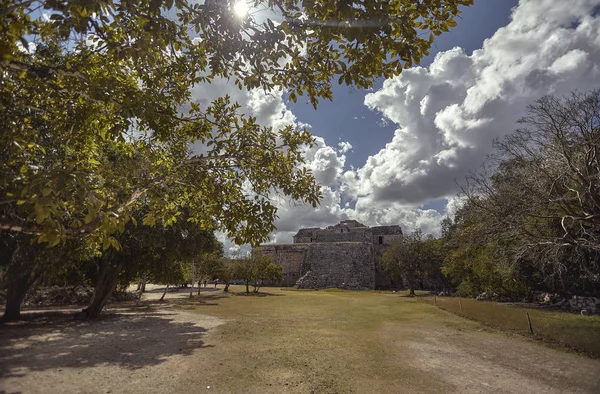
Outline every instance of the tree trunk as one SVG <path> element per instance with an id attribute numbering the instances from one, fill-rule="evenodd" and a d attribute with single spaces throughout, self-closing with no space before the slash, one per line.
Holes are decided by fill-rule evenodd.
<path id="1" fill-rule="evenodd" d="M 249 282 L 247 281 L 245 282 L 246 288 L 246 293 L 249 293 Z"/>
<path id="2" fill-rule="evenodd" d="M 159 301 L 163 301 L 163 299 L 164 299 L 169 287 L 169 284 L 167 284 L 163 293 L 160 299 L 159 300 Z"/>
<path id="3" fill-rule="evenodd" d="M 136 303 L 136 307 L 138 307 L 141 301 L 141 300 L 143 293 L 141 289 L 141 287 L 138 292 L 138 298 Z"/>
<path id="4" fill-rule="evenodd" d="M 116 288 L 118 283 L 118 276 L 122 267 L 123 263 L 121 259 L 116 262 L 114 261 L 115 249 L 110 249 L 102 260 L 99 274 L 95 285 L 94 294 L 90 303 L 86 308 L 76 315 L 76 318 L 98 318 L 100 315 L 102 310 Z"/>
<path id="5" fill-rule="evenodd" d="M 20 314 L 22 302 L 31 284 L 28 280 L 27 276 L 21 277 L 10 280 L 6 295 L 6 306 L 4 314 L 0 321 L 1 322 L 8 322 L 20 320 L 21 315 Z"/>
<path id="6" fill-rule="evenodd" d="M 190 291 L 189 298 L 192 298 L 193 294 L 193 286 L 196 280 L 196 279 L 194 276 L 191 281 Z"/>
<path id="7" fill-rule="evenodd" d="M 409 295 L 414 296 L 415 296 L 415 291 L 413 287 L 411 287 L 413 286 L 409 287 L 409 291 L 410 289 Z"/>
<path id="8" fill-rule="evenodd" d="M 20 318 L 21 305 L 27 293 L 37 280 L 41 274 L 37 268 L 34 256 L 27 256 L 20 252 L 20 248 L 18 243 L 13 250 L 7 273 L 7 279 L 8 285 L 6 297 L 5 311 L 3 316 L 0 320 L 1 323 L 19 320 Z"/>
<path id="9" fill-rule="evenodd" d="M 137 290 L 137 291 L 141 291 L 142 293 L 146 291 L 147 274 L 145 272 L 140 278 L 138 283 Z"/>

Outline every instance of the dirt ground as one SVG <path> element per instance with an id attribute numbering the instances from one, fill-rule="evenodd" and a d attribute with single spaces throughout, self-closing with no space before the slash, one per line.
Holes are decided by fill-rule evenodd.
<path id="1" fill-rule="evenodd" d="M 159 288 L 145 294 L 142 304 L 117 304 L 110 307 L 102 319 L 95 321 L 73 321 L 69 307 L 52 311 L 37 309 L 26 312 L 26 322 L 0 327 L 0 393 L 163 393 L 185 392 L 254 393 L 600 393 L 600 361 L 549 347 L 523 337 L 500 333 L 413 299 L 387 293 L 367 292 L 265 290 L 267 294 L 256 296 L 229 294 L 209 289 L 189 300 L 187 292 L 169 293 L 165 303 L 158 303 Z M 241 292 L 242 287 L 233 287 L 234 292 Z"/>

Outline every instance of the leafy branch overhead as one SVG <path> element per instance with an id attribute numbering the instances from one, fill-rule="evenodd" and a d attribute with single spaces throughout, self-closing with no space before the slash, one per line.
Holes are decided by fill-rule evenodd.
<path id="1" fill-rule="evenodd" d="M 316 207 L 322 195 L 310 172 L 303 165 L 302 149 L 313 142 L 310 133 L 290 126 L 280 131 L 258 125 L 255 118 L 239 114 L 239 105 L 224 96 L 203 107 L 192 100 L 191 87 L 224 78 L 244 89 L 285 90 L 293 102 L 304 94 L 315 107 L 321 98 L 332 99 L 331 84 L 337 82 L 370 88 L 374 77 L 390 77 L 426 57 L 434 36 L 455 25 L 460 6 L 472 4 L 472 0 L 322 1 L 256 1 L 254 7 L 264 11 L 244 18 L 235 17 L 230 1 L 206 1 L 202 4 L 180 0 L 94 0 L 68 1 L 0 0 L 0 157 L 0 229 L 36 235 L 38 240 L 54 246 L 66 238 L 85 236 L 107 247 L 119 245 L 113 234 L 122 231 L 142 202 L 148 209 L 143 224 L 174 224 L 185 208 L 189 221 L 205 228 L 223 229 L 239 243 L 259 243 L 268 238 L 278 211 L 269 196 L 281 194 Z M 203 145 L 203 154 L 191 152 L 192 143 Z"/>

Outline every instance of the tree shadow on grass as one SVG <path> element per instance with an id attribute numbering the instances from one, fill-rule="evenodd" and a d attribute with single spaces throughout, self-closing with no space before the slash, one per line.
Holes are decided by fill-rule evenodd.
<path id="1" fill-rule="evenodd" d="M 284 296 L 286 295 L 282 294 L 278 294 L 261 292 L 254 292 L 252 291 L 248 293 L 244 292 L 231 292 L 230 294 L 234 296 L 240 296 L 257 297 Z"/>
<path id="2" fill-rule="evenodd" d="M 15 324 L 0 326 L 0 380 L 3 378 L 24 376 L 29 371 L 42 371 L 50 369 L 73 368 L 89 368 L 103 364 L 110 364 L 133 370 L 162 363 L 171 355 L 190 355 L 194 350 L 212 346 L 203 344 L 202 338 L 207 329 L 194 322 L 185 321 L 176 313 L 162 312 L 148 306 L 140 309 L 129 308 L 118 313 L 108 313 L 98 320 L 84 321 L 76 321 L 72 319 L 72 312 L 59 311 L 38 313 L 30 312 L 24 315 L 25 321 Z"/>
<path id="3" fill-rule="evenodd" d="M 227 298 L 228 296 L 222 293 L 220 294 L 215 294 L 207 295 L 203 294 L 200 296 L 194 295 L 193 297 L 179 298 L 166 300 L 168 304 L 176 306 L 178 309 L 189 310 L 198 310 L 198 307 L 211 306 L 217 306 L 220 304 L 214 301 L 224 298 Z"/>
<path id="4" fill-rule="evenodd" d="M 190 287 L 186 287 L 174 286 L 168 288 L 167 294 L 174 293 L 178 293 L 185 294 L 190 292 L 190 288 L 192 290 L 193 294 L 197 294 L 198 290 L 198 286 Z M 145 290 L 143 294 L 161 294 L 165 291 L 165 286 L 161 286 L 163 287 L 158 287 L 150 289 Z M 214 288 L 213 285 L 209 284 L 208 287 L 201 287 L 201 294 L 206 292 L 210 293 L 215 292 L 222 290 L 222 284 L 221 287 Z"/>

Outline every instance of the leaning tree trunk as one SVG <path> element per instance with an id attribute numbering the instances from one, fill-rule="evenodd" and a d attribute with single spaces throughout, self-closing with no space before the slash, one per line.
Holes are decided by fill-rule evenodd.
<path id="1" fill-rule="evenodd" d="M 229 292 L 228 291 L 230 284 L 229 282 L 225 282 L 225 286 L 223 291 L 225 292 Z"/>
<path id="2" fill-rule="evenodd" d="M 0 322 L 7 322 L 20 320 L 21 305 L 27 293 L 40 276 L 40 273 L 36 266 L 35 258 L 31 256 L 23 256 L 20 252 L 18 244 L 13 251 L 7 275 L 8 287 L 6 297 L 6 306 L 4 314 L 0 320 Z"/>
<path id="3" fill-rule="evenodd" d="M 86 308 L 75 316 L 79 318 L 98 318 L 100 315 L 102 310 L 116 288 L 118 283 L 118 277 L 123 264 L 122 260 L 119 257 L 118 261 L 114 261 L 115 252 L 113 248 L 107 252 L 106 257 L 102 259 L 100 270 L 94 290 L 94 294 L 90 303 Z"/>
<path id="4" fill-rule="evenodd" d="M 160 299 L 159 300 L 159 301 L 163 301 L 168 290 L 169 286 L 169 284 L 167 284 L 163 293 Z"/>

